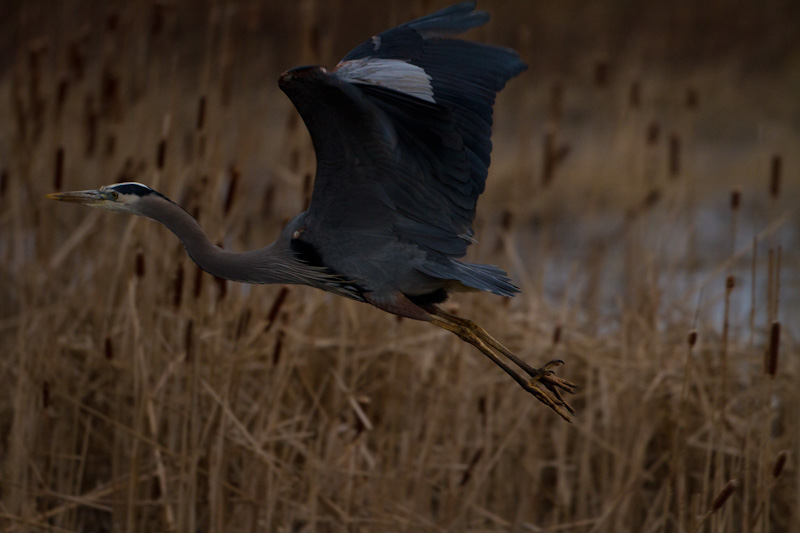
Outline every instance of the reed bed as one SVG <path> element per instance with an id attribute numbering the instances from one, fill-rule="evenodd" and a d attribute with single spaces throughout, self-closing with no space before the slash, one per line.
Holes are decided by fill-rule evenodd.
<path id="1" fill-rule="evenodd" d="M 217 280 L 199 270 L 168 231 L 153 223 L 46 201 L 44 194 L 130 180 L 147 183 L 185 206 L 224 247 L 242 250 L 269 244 L 288 218 L 306 206 L 313 183 L 314 157 L 305 129 L 274 81 L 282 70 L 301 63 L 332 64 L 351 47 L 378 30 L 443 5 L 439 2 L 392 3 L 387 11 L 372 4 L 306 1 L 301 3 L 216 2 L 23 2 L 6 7 L 0 80 L 0 382 L 0 531 L 279 531 L 779 532 L 800 530 L 798 314 L 800 307 L 798 192 L 797 130 L 781 114 L 798 108 L 778 90 L 769 106 L 747 106 L 752 89 L 730 66 L 690 57 L 692 32 L 678 20 L 673 36 L 631 31 L 632 47 L 581 41 L 542 46 L 543 35 L 577 35 L 563 6 L 482 2 L 495 16 L 493 24 L 470 35 L 517 48 L 534 68 L 510 84 L 497 103 L 494 163 L 479 211 L 471 259 L 505 266 L 525 292 L 511 301 L 484 294 L 458 296 L 447 306 L 474 319 L 533 365 L 563 358 L 560 374 L 581 386 L 571 401 L 579 415 L 569 425 L 535 401 L 475 350 L 446 332 L 304 287 L 248 286 Z M 641 9 L 598 4 L 603 25 Z M 778 2 L 754 9 L 767 25 L 780 22 Z M 641 61 L 682 42 L 662 64 Z M 775 25 L 768 48 L 790 31 Z"/>

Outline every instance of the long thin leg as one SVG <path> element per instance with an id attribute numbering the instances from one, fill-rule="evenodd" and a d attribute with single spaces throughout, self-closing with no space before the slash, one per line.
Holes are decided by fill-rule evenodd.
<path id="1" fill-rule="evenodd" d="M 480 350 L 499 366 L 527 391 L 534 395 L 537 399 L 552 409 L 567 421 L 571 420 L 571 415 L 575 413 L 572 407 L 564 401 L 558 389 L 571 393 L 575 391 L 576 385 L 555 375 L 551 369 L 562 364 L 561 360 L 553 360 L 540 369 L 535 369 L 504 346 L 473 321 L 447 313 L 438 308 L 430 309 L 432 323 L 454 333 Z M 521 375 L 502 359 L 501 355 L 507 358 L 526 372 L 531 378 L 527 379 Z"/>

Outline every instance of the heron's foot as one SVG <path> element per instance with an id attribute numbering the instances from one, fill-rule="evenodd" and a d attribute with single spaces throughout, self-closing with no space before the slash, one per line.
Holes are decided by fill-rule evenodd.
<path id="1" fill-rule="evenodd" d="M 574 410 L 563 398 L 560 392 L 574 393 L 577 388 L 575 384 L 555 375 L 553 369 L 563 364 L 562 360 L 552 360 L 539 369 L 534 368 L 525 361 L 509 350 L 490 335 L 482 328 L 470 320 L 447 313 L 435 307 L 429 320 L 434 324 L 454 333 L 480 350 L 509 375 L 525 390 L 554 411 L 566 421 L 571 421 L 571 416 L 575 414 Z M 531 377 L 527 378 L 509 364 L 508 360 Z"/>
<path id="2" fill-rule="evenodd" d="M 560 360 L 552 360 L 541 368 L 534 369 L 527 365 L 520 365 L 531 378 L 522 384 L 523 388 L 566 420 L 570 421 L 575 411 L 562 397 L 561 392 L 574 393 L 577 388 L 576 384 L 555 375 L 552 369 L 565 364 Z"/>

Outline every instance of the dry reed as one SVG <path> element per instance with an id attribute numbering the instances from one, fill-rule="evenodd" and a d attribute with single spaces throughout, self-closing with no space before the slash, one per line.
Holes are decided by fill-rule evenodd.
<path id="1" fill-rule="evenodd" d="M 461 295 L 447 306 L 474 319 L 534 365 L 556 357 L 568 363 L 558 371 L 582 387 L 571 400 L 579 415 L 570 426 L 543 408 L 470 347 L 443 331 L 310 289 L 217 283 L 193 264 L 173 236 L 156 224 L 47 202 L 43 194 L 129 180 L 147 182 L 184 205 L 225 248 L 241 250 L 266 245 L 311 196 L 314 157 L 306 131 L 274 82 L 281 71 L 296 64 L 330 61 L 376 31 L 437 7 L 443 2 L 396 3 L 387 13 L 368 3 L 323 2 L 283 3 L 211 2 L 205 11 L 185 2 L 20 2 L 2 23 L 18 39 L 0 76 L 0 131 L 0 423 L 0 531 L 551 531 L 767 532 L 800 530 L 798 454 L 798 275 L 797 217 L 787 199 L 798 193 L 796 158 L 773 156 L 767 189 L 752 168 L 765 168 L 763 156 L 796 144 L 797 137 L 718 145 L 707 137 L 728 110 L 749 125 L 757 111 L 742 111 L 745 93 L 719 91 L 721 86 L 745 89 L 729 70 L 683 68 L 706 35 L 657 41 L 653 32 L 630 33 L 635 43 L 587 56 L 580 31 L 540 3 L 480 3 L 494 14 L 493 24 L 471 35 L 519 48 L 533 71 L 513 81 L 498 100 L 493 167 L 479 211 L 471 260 L 504 265 L 525 291 L 508 303 L 489 295 Z M 598 3 L 591 13 L 575 8 L 579 22 L 598 31 L 612 19 L 609 5 Z M 630 50 L 675 50 L 664 70 L 645 68 Z M 574 57 L 554 45 L 562 33 L 574 41 Z M 735 183 L 729 210 L 720 208 Z M 773 20 L 769 35 L 784 36 Z"/>

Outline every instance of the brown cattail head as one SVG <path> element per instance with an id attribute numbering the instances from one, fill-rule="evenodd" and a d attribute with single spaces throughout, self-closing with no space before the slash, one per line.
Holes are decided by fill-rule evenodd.
<path id="1" fill-rule="evenodd" d="M 550 101 L 550 119 L 556 122 L 560 120 L 562 114 L 563 104 L 563 93 L 564 95 L 563 85 L 559 83 L 555 83 L 551 88 Z"/>
<path id="2" fill-rule="evenodd" d="M 166 139 L 161 139 L 158 144 L 157 148 L 156 161 L 156 166 L 158 170 L 163 170 L 165 162 L 166 148 Z"/>
<path id="3" fill-rule="evenodd" d="M 693 329 L 692 329 L 687 336 L 687 343 L 690 348 L 694 347 L 697 341 L 698 335 L 697 330 Z"/>
<path id="4" fill-rule="evenodd" d="M 49 382 L 45 380 L 42 384 L 42 406 L 46 409 L 50 407 L 50 386 Z"/>
<path id="5" fill-rule="evenodd" d="M 782 166 L 782 160 L 780 155 L 777 154 L 773 156 L 771 166 L 770 191 L 770 195 L 773 199 L 779 197 L 780 193 L 781 172 Z"/>
<path id="6" fill-rule="evenodd" d="M 686 94 L 685 102 L 686 106 L 689 110 L 695 110 L 698 105 L 698 95 L 696 89 L 691 87 L 687 89 Z"/>
<path id="7" fill-rule="evenodd" d="M 561 339 L 562 331 L 562 327 L 560 324 L 555 327 L 553 331 L 552 342 L 554 346 L 559 344 L 559 343 Z"/>
<path id="8" fill-rule="evenodd" d="M 66 76 L 61 78 L 58 85 L 57 89 L 56 104 L 56 115 L 60 117 L 68 94 L 69 88 L 69 81 Z"/>
<path id="9" fill-rule="evenodd" d="M 181 304 L 182 298 L 182 294 L 184 275 L 184 270 L 182 264 L 179 264 L 176 273 L 173 284 L 173 305 L 175 308 L 179 308 Z"/>
<path id="10" fill-rule="evenodd" d="M 63 146 L 59 146 L 56 151 L 55 158 L 54 182 L 53 186 L 56 191 L 62 191 L 63 179 L 64 155 L 64 150 Z"/>
<path id="11" fill-rule="evenodd" d="M 783 472 L 788 458 L 788 450 L 781 450 L 778 454 L 774 463 L 772 471 L 772 475 L 774 479 L 779 478 Z"/>
<path id="12" fill-rule="evenodd" d="M 245 308 L 243 312 L 241 312 L 237 326 L 236 333 L 236 339 L 241 338 L 247 331 L 251 317 L 251 311 L 249 308 Z"/>
<path id="13" fill-rule="evenodd" d="M 198 101 L 197 115 L 196 128 L 199 131 L 203 130 L 205 122 L 206 104 L 206 98 L 203 94 Z"/>
<path id="14" fill-rule="evenodd" d="M 224 205 L 224 214 L 227 215 L 231 210 L 241 172 L 236 164 L 231 164 L 229 167 L 229 185 Z"/>
<path id="15" fill-rule="evenodd" d="M 135 257 L 135 273 L 138 278 L 143 278 L 145 273 L 145 261 L 143 253 L 141 250 L 138 250 Z"/>
<path id="16" fill-rule="evenodd" d="M 227 282 L 224 278 L 216 277 L 215 275 L 214 279 L 218 286 L 218 302 L 223 301 L 227 294 Z"/>
<path id="17" fill-rule="evenodd" d="M 646 142 L 648 146 L 652 146 L 658 143 L 660 135 L 660 127 L 657 121 L 653 121 L 647 126 L 646 137 Z"/>
<path id="18" fill-rule="evenodd" d="M 731 208 L 734 212 L 739 209 L 741 202 L 741 190 L 738 188 L 734 188 L 731 192 Z"/>
<path id="19" fill-rule="evenodd" d="M 669 173 L 670 177 L 674 178 L 678 176 L 680 172 L 680 138 L 675 134 L 671 134 L 669 141 Z"/>
<path id="20" fill-rule="evenodd" d="M 0 169 L 0 198 L 4 198 L 7 187 L 9 176 L 7 168 Z"/>
<path id="21" fill-rule="evenodd" d="M 199 298 L 202 292 L 202 288 L 203 284 L 202 282 L 203 278 L 203 270 L 199 267 L 195 268 L 194 289 L 194 297 L 195 299 Z"/>
<path id="22" fill-rule="evenodd" d="M 604 88 L 608 85 L 609 79 L 609 64 L 605 61 L 601 61 L 595 64 L 594 73 L 594 83 L 597 88 Z"/>
<path id="23" fill-rule="evenodd" d="M 500 223 L 501 227 L 505 232 L 509 231 L 512 225 L 513 221 L 513 214 L 509 209 L 505 209 L 502 211 Z"/>
<path id="24" fill-rule="evenodd" d="M 105 143 L 104 154 L 107 157 L 112 157 L 116 150 L 116 136 L 110 132 L 106 137 Z"/>
<path id="25" fill-rule="evenodd" d="M 273 351 L 272 357 L 273 365 L 277 366 L 280 361 L 280 358 L 283 345 L 283 340 L 284 334 L 283 330 L 279 330 L 277 333 L 275 345 Z"/>
<path id="26" fill-rule="evenodd" d="M 722 489 L 713 500 L 710 511 L 711 513 L 715 513 L 720 510 L 734 492 L 738 489 L 739 482 L 736 478 L 732 480 L 728 481 Z"/>
<path id="27" fill-rule="evenodd" d="M 641 105 L 641 83 L 637 80 L 631 83 L 629 91 L 629 104 L 631 108 L 635 109 L 639 109 Z"/>
<path id="28" fill-rule="evenodd" d="M 281 308 L 285 301 L 287 296 L 288 296 L 289 290 L 287 287 L 282 287 L 278 294 L 269 311 L 267 317 L 267 325 L 264 331 L 268 331 L 274 323 Z"/>
<path id="29" fill-rule="evenodd" d="M 94 153 L 97 141 L 97 124 L 98 118 L 96 110 L 95 112 L 94 100 L 91 95 L 87 95 L 84 102 L 85 143 L 85 152 L 86 156 L 92 156 Z"/>
<path id="30" fill-rule="evenodd" d="M 186 355 L 186 361 L 188 362 L 192 360 L 193 354 L 193 321 L 189 320 L 186 327 L 184 336 L 184 340 Z"/>
<path id="31" fill-rule="evenodd" d="M 111 337 L 107 336 L 104 343 L 104 353 L 106 360 L 113 360 L 113 345 Z"/>
<path id="32" fill-rule="evenodd" d="M 769 344 L 766 352 L 765 363 L 765 373 L 771 377 L 775 376 L 777 372 L 778 364 L 781 327 L 780 321 L 775 321 L 771 324 L 770 331 Z"/>
<path id="33" fill-rule="evenodd" d="M 726 291 L 730 292 L 734 287 L 735 289 L 735 278 L 733 275 L 729 275 L 726 277 L 725 288 L 726 286 Z"/>

